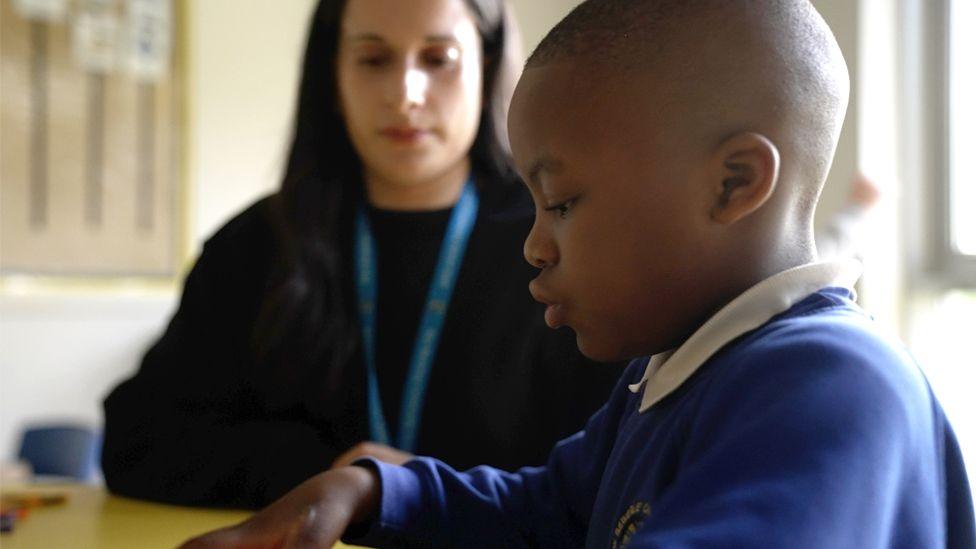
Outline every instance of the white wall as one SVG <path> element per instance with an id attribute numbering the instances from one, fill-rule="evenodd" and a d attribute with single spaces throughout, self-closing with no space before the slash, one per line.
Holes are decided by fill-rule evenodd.
<path id="1" fill-rule="evenodd" d="M 234 212 L 274 188 L 283 162 L 307 17 L 315 0 L 208 0 L 184 2 L 188 24 L 183 37 L 189 41 L 186 147 L 188 166 L 188 231 L 191 250 Z M 72 283 L 50 286 L 7 280 L 0 288 L 0 457 L 7 458 L 16 450 L 16 435 L 25 419 L 74 418 L 93 424 L 100 423 L 101 400 L 113 385 L 133 371 L 146 345 L 158 336 L 175 305 L 179 286 L 149 287 L 138 282 L 81 285 Z M 577 4 L 579 0 L 519 0 L 512 2 L 522 26 L 528 54 L 548 29 Z M 857 17 L 848 0 L 821 0 L 816 2 L 838 34 L 850 62 L 854 61 Z M 846 130 L 835 167 L 838 174 L 826 201 L 838 203 L 833 188 L 843 189 L 856 164 L 856 149 L 849 134 L 853 128 Z"/>
<path id="2" fill-rule="evenodd" d="M 197 239 L 206 238 L 230 216 L 254 200 L 276 188 L 284 161 L 308 19 L 315 0 L 207 0 L 190 2 L 189 26 L 192 48 L 189 104 L 191 121 L 191 179 L 194 183 L 191 200 L 194 204 L 193 231 Z"/>
<path id="3" fill-rule="evenodd" d="M 521 30 L 526 56 L 530 54 L 548 31 L 551 28 L 583 0 L 510 0 Z"/>
<path id="4" fill-rule="evenodd" d="M 0 451 L 5 459 L 14 454 L 19 443 L 18 434 L 24 421 L 45 421 L 68 420 L 94 426 L 101 422 L 100 400 L 112 386 L 136 364 L 138 357 L 160 328 L 164 318 L 168 316 L 174 302 L 172 292 L 147 293 L 141 289 L 135 294 L 102 293 L 93 295 L 77 294 L 39 295 L 33 291 L 21 294 L 15 292 L 0 296 Z"/>

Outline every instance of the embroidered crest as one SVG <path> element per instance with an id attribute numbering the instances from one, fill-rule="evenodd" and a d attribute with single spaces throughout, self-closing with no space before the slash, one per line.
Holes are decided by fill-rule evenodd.
<path id="1" fill-rule="evenodd" d="M 628 545 L 632 537 L 639 529 L 651 512 L 650 504 L 646 502 L 636 502 L 630 505 L 618 520 L 616 526 L 613 531 L 613 535 L 610 546 L 613 549 L 622 549 Z"/>

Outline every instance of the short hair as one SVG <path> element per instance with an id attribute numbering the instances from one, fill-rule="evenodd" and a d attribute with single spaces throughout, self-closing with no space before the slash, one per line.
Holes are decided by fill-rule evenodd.
<path id="1" fill-rule="evenodd" d="M 679 11 L 687 11 L 694 0 L 687 2 L 679 0 L 662 0 L 651 2 L 636 0 L 588 0 L 578 5 L 547 34 L 532 53 L 526 63 L 527 67 L 540 66 L 564 58 L 596 56 L 615 62 L 625 62 L 633 58 L 630 54 L 634 52 L 632 37 L 638 37 L 646 45 L 648 37 L 653 37 L 662 22 L 675 19 Z"/>
<path id="2" fill-rule="evenodd" d="M 546 35 L 529 57 L 527 67 L 538 66 L 563 58 L 598 57 L 612 63 L 631 63 L 666 48 L 666 39 L 673 36 L 672 31 L 694 25 L 693 21 L 711 14 L 726 14 L 749 12 L 761 13 L 762 18 L 751 18 L 751 23 L 767 22 L 764 32 L 774 27 L 790 32 L 793 43 L 808 48 L 821 49 L 824 38 L 834 38 L 809 0 L 586 0 L 577 6 Z"/>
<path id="3" fill-rule="evenodd" d="M 585 0 L 550 31 L 527 60 L 527 69 L 558 62 L 584 60 L 603 71 L 619 71 L 625 77 L 636 72 L 663 70 L 670 84 L 677 80 L 682 92 L 699 103 L 693 107 L 704 116 L 726 109 L 742 115 L 722 131 L 759 130 L 735 125 L 744 121 L 767 120 L 772 116 L 789 129 L 790 142 L 779 143 L 788 147 L 803 176 L 804 208 L 812 212 L 830 166 L 847 105 L 849 82 L 846 65 L 834 35 L 809 0 Z M 729 46 L 720 50 L 741 54 L 728 56 L 706 54 L 695 46 L 706 43 Z M 705 80 L 711 85 L 695 86 Z M 749 75 L 764 75 L 750 80 Z"/>

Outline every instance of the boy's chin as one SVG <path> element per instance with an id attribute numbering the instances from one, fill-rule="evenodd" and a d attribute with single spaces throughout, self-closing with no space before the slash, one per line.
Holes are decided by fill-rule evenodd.
<path id="1" fill-rule="evenodd" d="M 576 341 L 578 348 L 583 355 L 589 359 L 598 362 L 617 362 L 631 359 L 632 357 L 622 347 L 621 343 L 608 338 L 600 337 L 593 334 L 582 332 L 574 328 L 576 335 Z"/>

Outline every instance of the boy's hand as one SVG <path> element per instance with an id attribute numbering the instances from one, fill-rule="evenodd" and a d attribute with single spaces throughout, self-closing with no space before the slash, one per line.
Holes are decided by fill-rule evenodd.
<path id="1" fill-rule="evenodd" d="M 331 548 L 340 538 L 349 525 L 364 522 L 375 510 L 379 502 L 380 483 L 375 471 L 362 467 L 346 467 L 326 472 L 311 478 L 266 508 L 240 524 L 212 532 L 190 540 L 183 545 L 181 549 L 243 548 L 280 547 L 314 547 Z"/>
<path id="2" fill-rule="evenodd" d="M 394 465 L 402 465 L 416 456 L 377 442 L 364 441 L 357 444 L 336 458 L 332 465 L 333 469 L 350 465 L 356 460 L 365 457 L 372 457 L 380 461 Z"/>

